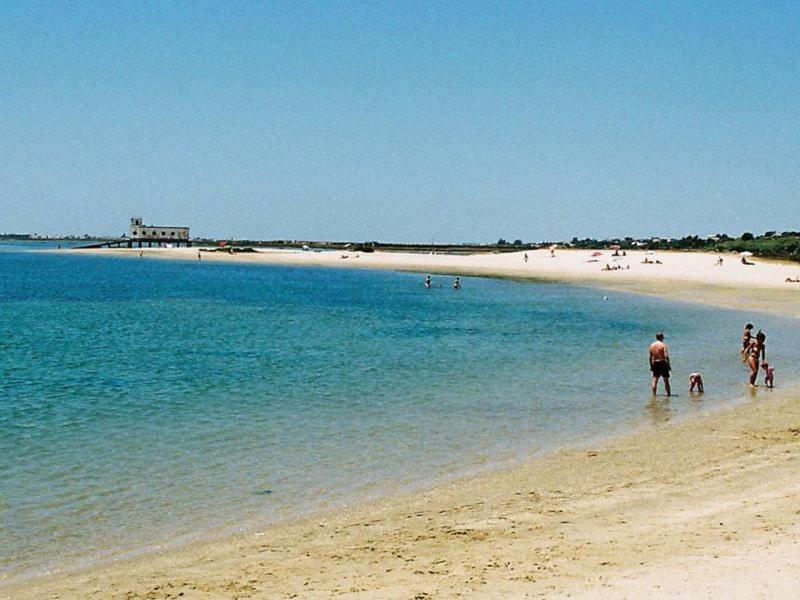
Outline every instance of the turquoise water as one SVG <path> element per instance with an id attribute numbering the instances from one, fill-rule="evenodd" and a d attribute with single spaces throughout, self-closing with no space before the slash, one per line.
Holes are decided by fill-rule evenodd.
<path id="1" fill-rule="evenodd" d="M 420 276 L 396 273 L 121 259 L 27 252 L 0 245 L 0 574 L 7 578 L 80 564 L 239 527 L 250 527 L 327 507 L 347 504 L 518 461 L 549 449 L 576 444 L 709 408 L 746 396 L 746 372 L 737 358 L 742 323 L 750 319 L 769 333 L 768 350 L 781 385 L 800 356 L 797 322 L 561 285 L 464 278 L 462 291 L 453 292 L 446 277 L 434 278 L 441 287 L 423 290 Z M 645 349 L 658 329 L 664 329 L 672 349 L 677 398 L 651 401 Z M 686 395 L 686 377 L 694 368 L 703 372 L 707 391 L 702 400 Z"/>

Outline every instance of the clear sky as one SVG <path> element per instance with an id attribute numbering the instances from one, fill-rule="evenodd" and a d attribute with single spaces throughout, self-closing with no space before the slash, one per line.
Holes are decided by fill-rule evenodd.
<path id="1" fill-rule="evenodd" d="M 96 2 L 16 3 L 10 0 L 0 6 L 0 231 L 121 234 L 134 214 L 153 224 L 190 225 L 196 235 L 266 238 L 366 239 L 430 242 L 563 239 L 577 237 L 634 236 L 800 229 L 800 4 L 796 2 L 407 2 Z"/>

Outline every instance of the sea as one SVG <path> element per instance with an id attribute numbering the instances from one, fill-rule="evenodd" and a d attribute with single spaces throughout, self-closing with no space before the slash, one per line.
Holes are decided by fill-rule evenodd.
<path id="1" fill-rule="evenodd" d="M 462 277 L 462 290 L 453 290 L 450 277 L 434 276 L 432 289 L 423 288 L 423 274 L 93 256 L 46 244 L 0 243 L 0 580 L 12 581 L 56 570 L 67 570 L 411 491 L 461 477 L 510 466 L 556 449 L 587 446 L 626 432 L 658 425 L 752 398 L 768 403 L 771 390 L 747 391 L 747 372 L 739 357 L 741 331 L 747 320 L 767 332 L 768 357 L 775 366 L 777 385 L 787 386 L 800 356 L 800 321 L 569 285 Z M 661 329 L 672 351 L 674 398 L 650 397 L 647 346 Z M 707 391 L 701 396 L 687 393 L 688 374 L 701 371 Z"/>

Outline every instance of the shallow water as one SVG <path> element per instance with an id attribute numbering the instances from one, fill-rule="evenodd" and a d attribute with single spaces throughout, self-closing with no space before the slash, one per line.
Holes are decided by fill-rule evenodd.
<path id="1" fill-rule="evenodd" d="M 425 291 L 420 276 L 398 273 L 122 259 L 17 251 L 0 245 L 0 573 L 7 577 L 77 564 L 232 527 L 261 523 L 358 501 L 527 458 L 542 452 L 689 414 L 746 397 L 746 372 L 738 358 L 740 330 L 747 319 L 768 331 L 768 351 L 780 385 L 800 356 L 797 322 L 562 285 L 465 278 L 461 292 L 451 290 L 448 277 L 433 278 L 438 287 Z M 662 328 L 672 349 L 677 398 L 650 400 L 646 347 Z M 700 400 L 686 394 L 686 376 L 695 368 L 705 375 L 707 393 Z"/>

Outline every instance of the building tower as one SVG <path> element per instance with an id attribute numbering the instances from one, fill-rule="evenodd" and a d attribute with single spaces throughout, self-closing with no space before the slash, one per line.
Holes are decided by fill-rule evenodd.
<path id="1" fill-rule="evenodd" d="M 130 228 L 129 235 L 131 238 L 144 237 L 140 229 L 142 225 L 142 217 L 133 217 L 130 221 Z"/>

